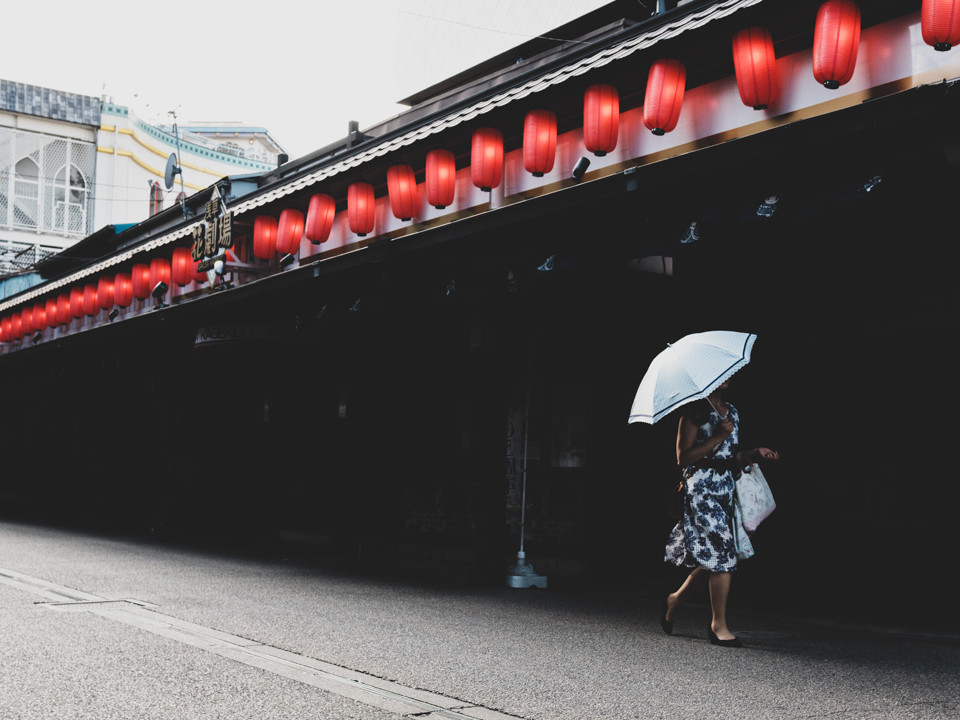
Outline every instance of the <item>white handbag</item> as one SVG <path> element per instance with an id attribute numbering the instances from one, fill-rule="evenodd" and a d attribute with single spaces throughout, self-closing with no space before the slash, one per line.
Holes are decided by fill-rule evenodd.
<path id="1" fill-rule="evenodd" d="M 755 531 L 761 522 L 771 514 L 776 507 L 772 493 L 758 464 L 754 463 L 745 468 L 736 484 L 736 500 L 739 507 L 744 528 L 749 532 Z"/>
<path id="2" fill-rule="evenodd" d="M 733 528 L 734 532 L 735 547 L 737 556 L 740 560 L 747 559 L 753 556 L 755 552 L 750 539 L 742 523 L 741 510 L 739 504 L 735 503 L 734 508 Z"/>

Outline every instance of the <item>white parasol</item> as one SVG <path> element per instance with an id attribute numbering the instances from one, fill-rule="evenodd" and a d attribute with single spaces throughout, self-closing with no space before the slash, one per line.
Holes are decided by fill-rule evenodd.
<path id="1" fill-rule="evenodd" d="M 680 406 L 696 400 L 705 398 L 740 369 L 749 363 L 752 348 L 757 336 L 751 333 L 728 331 L 709 331 L 688 335 L 671 344 L 654 358 L 640 384 L 633 404 L 628 422 L 642 422 L 653 424 Z"/>

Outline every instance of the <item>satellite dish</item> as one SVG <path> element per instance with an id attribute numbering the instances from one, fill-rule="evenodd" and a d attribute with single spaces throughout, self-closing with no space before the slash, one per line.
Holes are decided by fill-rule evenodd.
<path id="1" fill-rule="evenodd" d="M 175 153 L 171 153 L 168 158 L 166 165 L 164 176 L 166 189 L 170 190 L 173 188 L 175 176 L 183 171 L 177 165 L 177 158 Z"/>

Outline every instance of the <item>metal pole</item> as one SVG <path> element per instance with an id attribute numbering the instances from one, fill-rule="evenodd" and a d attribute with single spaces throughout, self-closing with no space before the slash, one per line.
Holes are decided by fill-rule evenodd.
<path id="1" fill-rule="evenodd" d="M 521 504 L 520 547 L 518 558 L 525 559 L 524 545 L 525 533 L 526 493 L 528 458 L 528 447 L 530 400 L 530 389 L 532 381 L 532 337 L 528 342 L 527 373 L 525 393 L 524 427 L 523 440 L 523 456 L 522 479 Z"/>
<path id="2" fill-rule="evenodd" d="M 533 340 L 532 335 L 528 340 L 527 373 L 525 392 L 525 407 L 523 441 L 523 457 L 521 503 L 520 548 L 517 557 L 517 562 L 509 571 L 507 577 L 507 585 L 516 588 L 527 588 L 532 587 L 547 588 L 547 577 L 537 574 L 532 565 L 527 564 L 524 548 L 525 532 L 526 498 L 526 487 L 528 463 L 528 448 L 530 399 L 532 380 L 532 364 Z"/>
<path id="3" fill-rule="evenodd" d="M 185 202 L 185 193 L 181 160 L 181 152 L 178 128 L 176 121 L 176 114 L 173 112 L 174 118 L 173 128 L 176 140 L 177 152 L 177 165 L 181 188 L 181 206 L 184 218 L 187 219 L 187 214 Z"/>

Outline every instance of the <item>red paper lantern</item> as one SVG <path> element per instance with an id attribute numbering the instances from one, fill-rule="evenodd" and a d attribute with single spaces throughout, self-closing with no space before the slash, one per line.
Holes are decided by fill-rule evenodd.
<path id="1" fill-rule="evenodd" d="M 59 325 L 68 325 L 72 319 L 72 314 L 70 304 L 70 298 L 68 293 L 61 293 L 57 299 L 57 305 L 56 320 Z"/>
<path id="2" fill-rule="evenodd" d="M 151 260 L 150 264 L 149 285 L 151 289 L 151 294 L 158 284 L 162 282 L 169 288 L 171 281 L 171 264 L 166 258 L 160 257 L 156 257 Z"/>
<path id="3" fill-rule="evenodd" d="M 773 41 L 768 29 L 760 27 L 750 27 L 742 30 L 734 35 L 732 43 L 735 74 L 741 99 L 744 104 L 757 110 L 763 110 L 774 101 L 778 85 L 778 79 Z"/>
<path id="4" fill-rule="evenodd" d="M 11 327 L 9 335 L 11 340 L 17 340 L 23 337 L 21 325 L 22 325 L 21 313 L 15 313 L 10 317 Z"/>
<path id="5" fill-rule="evenodd" d="M 279 219 L 277 239 L 277 251 L 286 254 L 298 254 L 304 231 L 304 215 L 298 210 L 289 208 L 282 211 Z"/>
<path id="6" fill-rule="evenodd" d="M 410 165 L 401 164 L 392 166 L 388 169 L 387 175 L 388 195 L 391 209 L 395 217 L 403 221 L 408 221 L 417 214 L 419 199 L 414 170 Z"/>
<path id="7" fill-rule="evenodd" d="M 19 313 L 21 321 L 20 328 L 21 336 L 28 336 L 32 330 L 32 307 L 24 307 Z"/>
<path id="8" fill-rule="evenodd" d="M 115 302 L 115 295 L 114 278 L 104 276 L 98 279 L 97 291 L 98 303 L 101 309 L 108 310 L 114 306 Z"/>
<path id="9" fill-rule="evenodd" d="M 583 133 L 585 148 L 598 157 L 603 156 L 615 149 L 618 139 L 619 117 L 619 95 L 616 87 L 605 84 L 596 84 L 587 88 L 584 96 Z"/>
<path id="10" fill-rule="evenodd" d="M 131 275 L 124 273 L 119 273 L 115 276 L 114 285 L 114 301 L 117 306 L 127 308 L 131 303 L 133 299 L 133 287 Z"/>
<path id="11" fill-rule="evenodd" d="M 70 309 L 72 317 L 76 319 L 82 318 L 84 315 L 84 309 L 83 305 L 84 297 L 84 288 L 77 286 L 70 289 Z"/>
<path id="12" fill-rule="evenodd" d="M 174 283 L 181 287 L 188 285 L 192 282 L 195 268 L 195 263 L 192 256 L 191 248 L 179 246 L 174 248 L 172 255 L 172 259 L 171 276 Z"/>
<path id="13" fill-rule="evenodd" d="M 132 292 L 134 298 L 142 300 L 149 298 L 153 287 L 150 283 L 150 269 L 148 264 L 134 264 L 131 270 Z"/>
<path id="14" fill-rule="evenodd" d="M 45 300 L 46 320 L 47 327 L 55 327 L 57 323 L 57 298 L 53 296 L 50 297 Z"/>
<path id="15" fill-rule="evenodd" d="M 948 51 L 960 41 L 960 0 L 923 0 L 921 12 L 921 31 L 924 42 L 938 51 Z"/>
<path id="16" fill-rule="evenodd" d="M 375 202 L 374 189 L 368 182 L 355 182 L 348 187 L 348 221 L 351 231 L 359 236 L 363 236 L 373 231 L 375 215 Z"/>
<path id="17" fill-rule="evenodd" d="M 305 226 L 305 234 L 310 243 L 319 244 L 325 242 L 329 238 L 336 212 L 336 204 L 334 198 L 324 193 L 317 193 L 312 196 L 309 203 Z"/>
<path id="18" fill-rule="evenodd" d="M 97 293 L 97 286 L 89 282 L 83 289 L 82 302 L 83 313 L 89 316 L 95 316 L 100 310 Z"/>
<path id="19" fill-rule="evenodd" d="M 11 339 L 11 320 L 7 315 L 0 320 L 0 342 L 9 342 Z"/>
<path id="20" fill-rule="evenodd" d="M 685 65 L 674 59 L 659 59 L 654 62 L 649 71 L 643 108 L 643 123 L 656 135 L 662 135 L 675 129 L 679 119 L 685 88 Z"/>
<path id="21" fill-rule="evenodd" d="M 503 168 L 503 141 L 502 134 L 499 130 L 492 128 L 479 128 L 473 132 L 471 151 L 471 178 L 474 185 L 484 191 L 489 191 L 501 183 Z"/>
<path id="22" fill-rule="evenodd" d="M 256 217 L 254 224 L 253 249 L 255 258 L 262 260 L 267 260 L 272 259 L 276 252 L 276 244 L 278 225 L 277 220 L 271 216 L 263 216 Z"/>
<path id="23" fill-rule="evenodd" d="M 861 21 L 860 8 L 851 0 L 829 0 L 821 5 L 818 11 L 815 29 L 813 52 L 813 72 L 816 80 L 829 89 L 837 89 L 852 78 L 855 68 L 859 44 Z"/>
<path id="24" fill-rule="evenodd" d="M 438 209 L 443 209 L 447 206 L 452 204 L 455 196 L 456 175 L 455 158 L 451 151 L 443 149 L 436 149 L 429 152 L 426 157 L 425 180 L 427 202 Z"/>
<path id="25" fill-rule="evenodd" d="M 557 123 L 556 116 L 553 112 L 546 110 L 532 110 L 527 113 L 524 120 L 523 143 L 523 164 L 525 169 L 536 177 L 541 177 L 552 170 L 555 159 L 557 139 Z"/>
<path id="26" fill-rule="evenodd" d="M 46 306 L 45 302 L 38 302 L 33 306 L 32 315 L 32 327 L 34 331 L 42 331 L 47 327 L 46 312 Z"/>

